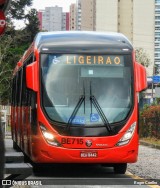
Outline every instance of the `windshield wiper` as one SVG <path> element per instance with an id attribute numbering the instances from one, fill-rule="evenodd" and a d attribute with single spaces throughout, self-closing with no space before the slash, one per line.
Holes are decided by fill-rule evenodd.
<path id="1" fill-rule="evenodd" d="M 113 131 L 109 123 L 107 118 L 104 113 L 97 100 L 93 94 L 92 96 L 92 92 L 91 81 L 90 84 L 90 94 L 91 108 L 91 114 L 92 112 L 92 104 L 93 104 L 101 118 L 104 124 L 108 131 L 109 132 L 113 132 Z"/>
<path id="2" fill-rule="evenodd" d="M 84 114 L 85 112 L 85 91 L 84 82 L 83 85 L 83 95 L 81 95 L 78 102 L 71 115 L 66 126 L 66 130 L 68 131 L 75 117 L 83 102 L 84 102 Z"/>

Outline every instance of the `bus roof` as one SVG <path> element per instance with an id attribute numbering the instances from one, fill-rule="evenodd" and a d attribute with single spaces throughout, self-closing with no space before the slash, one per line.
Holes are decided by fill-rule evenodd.
<path id="1" fill-rule="evenodd" d="M 68 52 L 73 52 L 71 53 L 77 52 L 77 50 L 81 49 L 81 53 L 89 50 L 90 48 L 90 51 L 95 51 L 99 50 L 102 54 L 103 51 L 112 52 L 131 52 L 133 49 L 132 45 L 130 42 L 123 34 L 119 33 L 113 33 L 88 31 L 61 31 L 59 32 L 42 32 L 38 33 L 35 39 L 35 47 L 37 47 L 39 51 L 44 52 L 55 51 L 59 52 L 63 50 L 63 53 Z"/>

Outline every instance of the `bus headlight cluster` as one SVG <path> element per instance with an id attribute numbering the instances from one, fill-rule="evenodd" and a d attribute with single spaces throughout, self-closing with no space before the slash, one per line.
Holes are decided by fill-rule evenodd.
<path id="1" fill-rule="evenodd" d="M 40 127 L 40 128 L 42 132 L 43 136 L 47 142 L 48 144 L 59 147 L 60 146 L 62 145 L 56 140 L 56 139 L 54 135 L 50 132 L 49 132 L 45 126 L 41 124 Z"/>
<path id="2" fill-rule="evenodd" d="M 131 126 L 126 132 L 116 145 L 116 146 L 120 146 L 128 144 L 133 135 L 135 131 L 136 126 L 136 122 L 134 122 Z"/>
<path id="3" fill-rule="evenodd" d="M 52 134 L 48 132 L 44 131 L 43 133 L 44 137 L 48 140 L 54 140 L 54 138 L 53 134 Z"/>

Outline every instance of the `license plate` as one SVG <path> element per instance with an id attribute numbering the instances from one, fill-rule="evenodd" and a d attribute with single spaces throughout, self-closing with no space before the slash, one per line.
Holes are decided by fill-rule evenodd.
<path id="1" fill-rule="evenodd" d="M 98 152 L 81 152 L 80 155 L 81 158 L 97 158 L 98 156 Z"/>

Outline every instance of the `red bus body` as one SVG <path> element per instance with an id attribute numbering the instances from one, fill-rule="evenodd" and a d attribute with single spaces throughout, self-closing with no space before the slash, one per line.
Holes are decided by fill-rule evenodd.
<path id="1" fill-rule="evenodd" d="M 146 88 L 146 75 L 144 67 L 139 64 L 135 61 L 135 55 L 132 48 L 129 52 L 132 58 L 133 72 L 133 104 L 132 109 L 125 119 L 125 123 L 120 130 L 115 133 L 108 136 L 103 135 L 101 136 L 90 136 L 82 135 L 78 136 L 73 134 L 71 135 L 59 132 L 51 124 L 50 120 L 46 116 L 42 107 L 41 83 L 40 68 L 40 49 L 35 39 L 35 41 L 24 55 L 18 64 L 14 72 L 12 96 L 11 126 L 12 130 L 12 137 L 14 144 L 20 148 L 33 162 L 38 163 L 86 163 L 109 164 L 120 164 L 133 163 L 137 161 L 138 151 L 138 93 Z M 128 40 L 121 35 L 117 34 L 99 34 L 84 32 L 85 33 L 73 32 L 68 36 L 73 35 L 78 37 L 89 36 L 95 37 L 105 35 L 106 37 L 110 37 L 117 41 L 117 37 L 122 38 L 121 44 L 128 43 L 130 42 L 124 42 L 123 40 Z M 117 144 L 133 124 L 135 124 L 135 129 L 130 139 L 123 144 Z M 27 101 L 31 101 L 32 95 L 31 93 L 34 93 L 35 99 L 35 105 L 30 102 L 27 106 Z M 44 128 L 44 133 L 48 139 L 54 140 L 52 145 L 48 142 L 43 134 L 43 126 Z M 57 38 L 67 34 L 63 32 L 57 35 Z M 85 43 L 78 48 L 85 48 Z M 68 52 L 60 52 L 63 53 L 68 54 Z M 52 33 L 53 36 L 58 34 Z M 124 51 L 127 51 L 126 46 Z M 27 86 L 24 87 L 24 82 Z M 92 132 L 92 127 L 89 131 Z M 114 50 L 114 43 L 112 47 Z M 29 92 L 25 95 L 26 91 Z M 82 38 L 78 40 L 84 40 Z M 66 43 L 65 39 L 63 43 Z M 74 50 L 72 53 L 75 54 Z"/>

